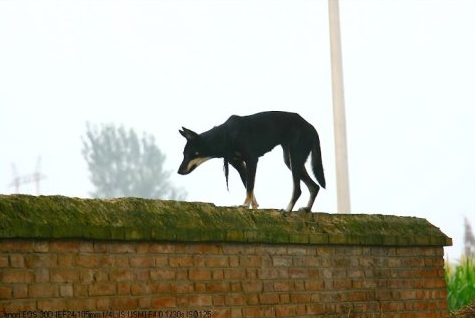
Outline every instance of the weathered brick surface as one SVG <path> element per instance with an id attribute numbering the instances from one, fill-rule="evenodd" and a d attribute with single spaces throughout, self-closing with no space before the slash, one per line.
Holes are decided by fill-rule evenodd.
<path id="1" fill-rule="evenodd" d="M 322 245 L 273 245 L 261 244 L 126 242 L 67 240 L 45 240 L 41 241 L 5 239 L 0 241 L 0 310 L 9 313 L 39 310 L 86 310 L 93 311 L 124 310 L 209 310 L 213 317 L 328 317 L 445 318 L 447 313 L 442 247 L 427 246 L 419 247 L 389 247 Z"/>

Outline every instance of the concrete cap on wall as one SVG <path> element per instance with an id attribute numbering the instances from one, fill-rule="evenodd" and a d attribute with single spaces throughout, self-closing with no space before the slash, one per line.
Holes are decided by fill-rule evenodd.
<path id="1" fill-rule="evenodd" d="M 354 245 L 383 246 L 452 246 L 452 240 L 426 220 L 422 218 L 375 214 L 338 214 L 294 212 L 290 217 L 284 217 L 279 211 L 270 209 L 250 210 L 237 207 L 218 207 L 209 203 L 156 200 L 133 198 L 101 199 L 85 199 L 55 196 L 0 195 L 0 238 L 77 239 L 132 241 L 212 242 L 239 242 L 277 244 Z"/>

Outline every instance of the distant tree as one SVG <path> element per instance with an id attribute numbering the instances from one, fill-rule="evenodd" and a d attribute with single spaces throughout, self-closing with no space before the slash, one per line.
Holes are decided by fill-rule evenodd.
<path id="1" fill-rule="evenodd" d="M 183 199 L 186 195 L 185 191 L 174 187 L 169 180 L 170 172 L 163 169 L 165 156 L 156 145 L 154 137 L 144 132 L 140 138 L 133 129 L 126 130 L 123 126 L 117 127 L 113 124 L 103 124 L 99 128 L 88 123 L 86 135 L 82 137 L 83 144 L 82 153 L 88 165 L 91 181 L 95 187 L 95 191 L 91 192 L 91 196 L 99 198 L 122 197 L 136 197 L 160 199 Z"/>
<path id="2" fill-rule="evenodd" d="M 465 222 L 464 245 L 464 251 L 465 256 L 470 258 L 471 257 L 475 256 L 475 238 L 470 224 L 467 218 L 465 218 Z"/>

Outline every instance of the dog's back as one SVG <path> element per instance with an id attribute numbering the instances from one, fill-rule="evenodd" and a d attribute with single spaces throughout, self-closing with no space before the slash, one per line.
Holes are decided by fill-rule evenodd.
<path id="1" fill-rule="evenodd" d="M 245 150 L 259 157 L 268 152 L 278 145 L 282 145 L 284 148 L 289 147 L 298 139 L 304 139 L 306 144 L 315 143 L 316 129 L 298 114 L 294 113 L 278 111 L 268 111 L 246 116 L 232 115 L 224 124 L 231 140 L 237 143 L 237 148 L 246 147 Z"/>

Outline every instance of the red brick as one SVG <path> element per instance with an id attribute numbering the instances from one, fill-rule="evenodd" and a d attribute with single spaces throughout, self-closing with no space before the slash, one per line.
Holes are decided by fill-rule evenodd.
<path id="1" fill-rule="evenodd" d="M 78 283 L 73 285 L 73 295 L 76 297 L 83 297 L 88 295 L 87 291 L 88 287 L 88 285 L 86 284 L 78 284 Z"/>
<path id="2" fill-rule="evenodd" d="M 112 308 L 115 310 L 133 310 L 138 308 L 138 299 L 134 298 L 124 298 L 120 297 L 122 298 L 113 298 L 111 301 Z"/>
<path id="3" fill-rule="evenodd" d="M 187 281 L 182 281 L 180 282 L 174 282 L 170 284 L 170 289 L 174 291 L 176 293 L 181 293 L 179 294 L 186 293 L 190 293 L 194 291 L 194 288 L 195 284 L 191 282 Z"/>
<path id="4" fill-rule="evenodd" d="M 2 276 L 0 278 L 1 278 L 3 283 L 32 283 L 33 281 L 34 276 L 32 272 L 33 271 L 22 269 L 5 269 L 7 270 L 3 270 Z"/>
<path id="5" fill-rule="evenodd" d="M 245 269 L 237 268 L 234 268 L 230 269 L 225 269 L 223 270 L 224 276 L 225 279 L 230 280 L 234 280 L 245 279 L 247 275 L 247 273 Z"/>
<path id="6" fill-rule="evenodd" d="M 166 253 L 166 254 L 175 252 L 175 250 L 176 244 L 172 243 L 151 243 L 149 247 L 150 252 L 153 253 Z"/>
<path id="7" fill-rule="evenodd" d="M 110 250 L 110 246 L 113 245 L 113 244 L 105 242 L 94 242 L 93 247 L 93 252 L 100 253 L 105 253 L 109 251 Z"/>
<path id="8" fill-rule="evenodd" d="M 176 298 L 174 297 L 159 297 L 152 299 L 152 300 L 151 304 L 153 308 L 158 308 L 158 309 L 162 308 L 171 307 L 176 307 Z"/>
<path id="9" fill-rule="evenodd" d="M 94 298 L 84 299 L 86 298 L 67 298 L 66 301 L 67 307 L 64 307 L 70 310 L 83 310 L 87 307 L 87 310 L 93 311 L 97 309 L 97 300 Z"/>
<path id="10" fill-rule="evenodd" d="M 228 257 L 229 266 L 234 268 L 235 267 L 239 267 L 239 256 L 231 255 L 229 256 Z"/>
<path id="11" fill-rule="evenodd" d="M 38 300 L 37 304 L 38 308 L 39 309 L 45 311 L 58 311 L 67 308 L 67 304 L 65 299 L 45 299 L 41 300 Z"/>
<path id="12" fill-rule="evenodd" d="M 73 265 L 73 262 L 74 258 L 73 254 L 67 253 L 60 253 L 57 258 L 58 266 L 63 267 L 69 267 Z"/>
<path id="13" fill-rule="evenodd" d="M 258 278 L 263 279 L 285 279 L 289 277 L 289 272 L 287 269 L 281 268 L 264 268 L 258 270 Z"/>
<path id="14" fill-rule="evenodd" d="M 228 292 L 230 289 L 229 283 L 221 281 L 222 282 L 217 282 L 207 283 L 206 286 L 206 291 L 210 292 L 211 293 L 221 293 Z"/>
<path id="15" fill-rule="evenodd" d="M 302 269 L 290 268 L 288 271 L 289 277 L 293 279 L 296 278 L 308 278 L 309 275 L 308 270 L 309 269 Z"/>
<path id="16" fill-rule="evenodd" d="M 294 306 L 284 305 L 280 305 L 282 306 L 276 306 L 275 308 L 276 316 L 279 317 L 284 317 L 295 316 L 296 313 L 295 312 L 296 310 Z"/>
<path id="17" fill-rule="evenodd" d="M 211 272 L 210 270 L 202 269 L 189 269 L 189 279 L 192 280 L 210 280 L 211 278 Z"/>
<path id="18" fill-rule="evenodd" d="M 136 249 L 137 253 L 148 253 L 150 250 L 150 243 L 148 242 L 140 242 L 136 244 Z"/>
<path id="19" fill-rule="evenodd" d="M 310 303 L 311 301 L 311 295 L 307 293 L 291 293 L 290 296 L 290 302 L 295 303 Z"/>
<path id="20" fill-rule="evenodd" d="M 213 295 L 213 301 L 212 299 L 213 307 L 221 307 L 225 305 L 225 298 L 224 294 L 221 294 L 217 295 Z"/>
<path id="21" fill-rule="evenodd" d="M 283 304 L 290 303 L 290 294 L 279 294 L 280 303 Z M 309 297 L 310 299 L 310 294 Z"/>
<path id="22" fill-rule="evenodd" d="M 261 256 L 240 256 L 239 258 L 239 262 L 240 266 L 245 267 L 260 267 L 262 263 L 262 259 Z"/>
<path id="23" fill-rule="evenodd" d="M 237 317 L 231 314 L 231 309 L 227 308 L 222 309 L 220 308 L 216 308 L 212 310 L 212 317 L 215 318 L 224 318 Z"/>
<path id="24" fill-rule="evenodd" d="M 129 263 L 131 267 L 138 267 L 142 268 L 153 267 L 155 266 L 155 261 L 153 257 L 149 255 L 143 256 L 139 256 L 135 255 L 129 257 Z"/>
<path id="25" fill-rule="evenodd" d="M 207 307 L 212 306 L 212 296 L 210 295 L 204 295 L 200 294 L 202 295 L 191 295 L 178 298 L 177 303 L 179 307 L 185 306 L 183 307 L 189 306 L 194 307 L 192 306 L 201 307 Z"/>
<path id="26" fill-rule="evenodd" d="M 152 297 L 148 296 L 149 297 L 142 297 L 138 299 L 138 307 L 136 308 L 152 308 L 151 301 L 152 301 Z"/>
<path id="27" fill-rule="evenodd" d="M 260 294 L 259 296 L 259 300 L 260 304 L 270 305 L 271 304 L 278 304 L 280 301 L 279 295 L 277 294 Z"/>
<path id="28" fill-rule="evenodd" d="M 151 280 L 150 275 L 150 269 L 136 268 L 135 270 L 136 280 L 139 281 L 147 282 Z"/>
<path id="29" fill-rule="evenodd" d="M 17 313 L 25 311 L 34 311 L 39 308 L 37 308 L 37 301 L 35 300 L 17 300 L 19 301 L 8 302 L 4 305 L 3 310 L 3 312 L 10 313 Z M 0 246 L 2 245 L 1 243 Z"/>
<path id="30" fill-rule="evenodd" d="M 101 283 L 103 284 L 99 284 L 89 285 L 88 291 L 90 296 L 106 296 L 115 295 L 117 290 L 116 285 L 117 284 L 111 283 Z"/>
<path id="31" fill-rule="evenodd" d="M 33 243 L 33 251 L 36 252 L 40 252 L 44 253 L 49 251 L 49 242 L 47 241 L 36 241 L 36 239 Z"/>
<path id="32" fill-rule="evenodd" d="M 130 295 L 131 283 L 129 282 L 122 282 L 118 283 L 118 295 Z"/>
<path id="33" fill-rule="evenodd" d="M 134 281 L 134 273 L 132 270 L 126 269 L 114 269 L 108 273 L 111 281 L 114 282 L 123 282 L 127 281 L 131 282 Z"/>
<path id="34" fill-rule="evenodd" d="M 86 255 L 88 254 L 79 254 L 75 259 L 75 265 L 79 267 L 86 268 L 97 268 L 102 267 L 100 255 L 92 254 Z"/>
<path id="35" fill-rule="evenodd" d="M 221 254 L 222 250 L 221 246 L 220 245 L 208 244 L 198 244 L 191 246 L 191 248 L 192 252 L 202 254 Z"/>
<path id="36" fill-rule="evenodd" d="M 24 258 L 22 254 L 12 254 L 9 256 L 10 260 L 10 267 L 15 268 L 21 268 L 25 267 L 25 265 Z"/>
<path id="37" fill-rule="evenodd" d="M 171 267 L 193 267 L 194 263 L 194 261 L 193 256 L 189 255 L 182 255 L 178 256 L 170 256 L 169 259 L 169 263 Z"/>
<path id="38" fill-rule="evenodd" d="M 293 282 L 291 281 L 281 281 L 279 282 L 273 282 L 273 290 L 278 291 L 288 291 L 292 290 L 293 286 Z"/>
<path id="39" fill-rule="evenodd" d="M 79 241 L 73 241 L 57 240 L 59 241 L 54 241 L 50 242 L 49 249 L 50 252 L 78 252 L 79 250 Z"/>
<path id="40" fill-rule="evenodd" d="M 175 279 L 176 275 L 176 274 L 175 270 L 169 269 L 157 269 L 155 270 L 150 270 L 150 277 L 152 281 L 161 280 L 168 280 Z"/>
<path id="41" fill-rule="evenodd" d="M 132 283 L 131 286 L 130 290 L 132 295 L 136 296 L 139 295 L 145 295 L 150 294 L 150 289 L 148 285 L 149 284 L 139 283 Z"/>
<path id="42" fill-rule="evenodd" d="M 12 287 L 10 286 L 0 286 L 0 299 L 11 299 L 13 294 L 12 291 Z"/>
<path id="43" fill-rule="evenodd" d="M 217 269 L 211 271 L 212 275 L 212 279 L 215 280 L 220 280 L 224 279 L 224 274 L 223 270 Z"/>
<path id="44" fill-rule="evenodd" d="M 26 284 L 17 284 L 13 285 L 13 298 L 18 299 L 23 299 L 28 298 L 28 285 Z"/>
<path id="45" fill-rule="evenodd" d="M 227 293 L 225 296 L 225 304 L 229 306 L 241 306 L 246 304 L 246 299 L 242 293 L 238 293 L 234 294 L 230 293 Z"/>
<path id="46" fill-rule="evenodd" d="M 224 254 L 236 255 L 243 254 L 247 254 L 247 255 L 256 253 L 256 249 L 253 245 L 239 244 L 226 244 L 222 246 L 223 255 Z"/>
<path id="47" fill-rule="evenodd" d="M 193 258 L 193 266 L 196 267 L 205 267 L 205 257 L 201 255 L 194 255 Z"/>
<path id="48" fill-rule="evenodd" d="M 0 268 L 4 268 L 9 267 L 9 265 L 8 256 L 6 255 L 0 255 Z"/>
<path id="49" fill-rule="evenodd" d="M 59 288 L 61 298 L 62 297 L 72 297 L 73 295 L 73 285 L 61 285 Z"/>
<path id="50" fill-rule="evenodd" d="M 243 318 L 244 317 L 274 317 L 275 315 L 275 311 L 274 306 L 270 306 L 256 307 L 252 306 L 254 307 L 246 307 L 242 309 Z"/>
<path id="51" fill-rule="evenodd" d="M 263 288 L 263 284 L 262 281 L 254 280 L 255 281 L 250 281 L 242 282 L 242 290 L 247 293 L 252 292 L 262 292 Z"/>
<path id="52" fill-rule="evenodd" d="M 273 266 L 280 267 L 291 267 L 293 262 L 291 257 L 274 256 L 272 259 L 272 262 Z"/>
<path id="53" fill-rule="evenodd" d="M 341 290 L 343 289 L 348 290 L 346 289 L 351 289 L 352 285 L 352 280 L 348 279 L 346 280 L 337 280 L 333 281 L 333 288 L 337 290 Z"/>
<path id="54" fill-rule="evenodd" d="M 125 253 L 135 253 L 136 249 L 136 248 L 135 244 L 131 243 L 116 243 L 114 244 L 110 244 L 108 247 L 108 252 L 113 254 L 116 253 L 122 254 Z"/>
<path id="55" fill-rule="evenodd" d="M 207 267 L 228 267 L 229 265 L 229 260 L 227 256 L 215 256 L 213 257 L 211 256 L 207 258 L 206 259 L 205 263 Z"/>
<path id="56" fill-rule="evenodd" d="M 242 309 L 240 308 L 231 308 L 231 317 L 236 318 L 240 318 L 244 317 L 242 315 Z"/>
<path id="57" fill-rule="evenodd" d="M 81 273 L 81 280 L 84 282 L 105 282 L 109 281 L 109 275 L 107 271 L 101 270 L 92 269 L 90 270 L 82 270 Z"/>
<path id="58" fill-rule="evenodd" d="M 195 293 L 205 293 L 206 289 L 206 284 L 202 282 L 196 282 L 194 285 L 194 289 Z"/>
<path id="59" fill-rule="evenodd" d="M 166 255 L 155 255 L 154 258 L 155 262 L 155 266 L 159 267 L 162 266 L 167 266 L 169 263 L 168 256 Z"/>
<path id="60" fill-rule="evenodd" d="M 28 296 L 31 298 L 48 298 L 57 297 L 58 295 L 58 289 L 57 285 L 49 284 L 33 284 L 28 287 Z"/>
<path id="61" fill-rule="evenodd" d="M 53 267 L 57 266 L 57 255 L 55 254 L 30 254 L 25 256 L 25 263 L 26 267 L 30 268 L 45 267 Z"/>
<path id="62" fill-rule="evenodd" d="M 312 248 L 297 246 L 290 246 L 287 250 L 287 254 L 290 255 L 301 255 L 314 254 L 314 249 Z"/>
<path id="63" fill-rule="evenodd" d="M 321 314 L 325 314 L 325 304 L 320 303 L 318 304 L 314 304 L 316 303 L 309 305 L 306 306 L 306 313 L 309 315 Z"/>
<path id="64" fill-rule="evenodd" d="M 111 306 L 111 298 L 107 297 L 108 298 L 103 297 L 105 298 L 98 298 L 96 302 L 96 308 L 99 310 L 106 311 L 104 310 L 112 309 Z"/>
<path id="65" fill-rule="evenodd" d="M 94 243 L 90 241 L 81 241 L 79 245 L 79 252 L 85 253 L 89 253 L 94 252 Z"/>
<path id="66" fill-rule="evenodd" d="M 21 240 L 1 240 L 0 243 L 0 251 L 17 252 L 31 252 L 33 249 L 33 241 Z"/>
<path id="67" fill-rule="evenodd" d="M 148 284 L 152 294 L 176 294 L 177 290 L 176 286 L 172 286 L 173 284 L 174 283 L 166 282 L 152 282 Z"/>

